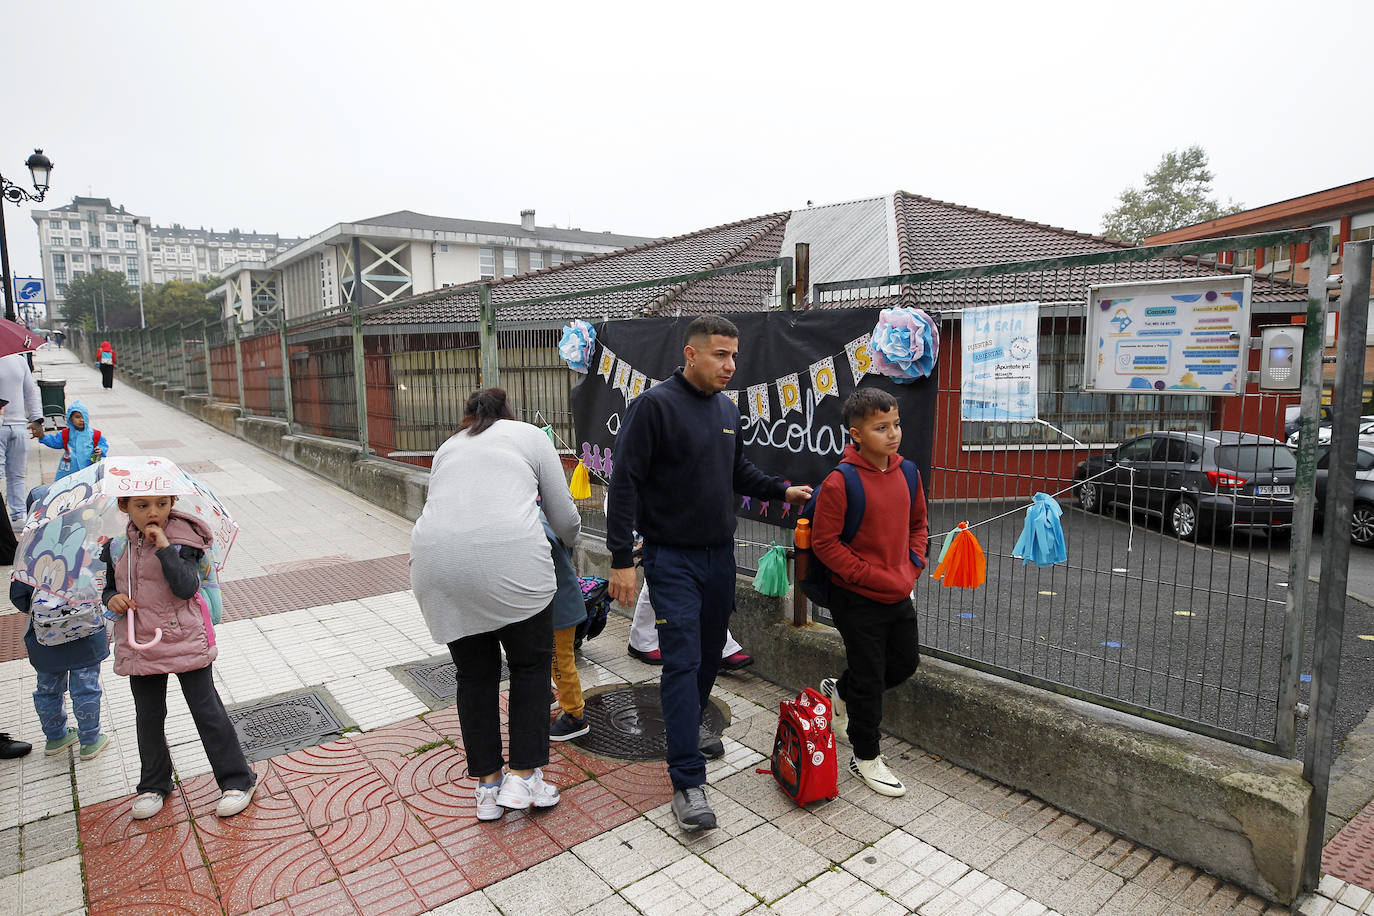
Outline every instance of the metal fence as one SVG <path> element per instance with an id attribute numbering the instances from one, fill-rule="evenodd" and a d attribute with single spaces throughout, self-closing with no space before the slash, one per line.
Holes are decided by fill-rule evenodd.
<path id="1" fill-rule="evenodd" d="M 1304 313 L 1307 332 L 1303 417 L 1317 415 L 1329 230 L 1313 229 L 1146 249 L 1111 250 L 1074 257 L 821 284 L 799 291 L 809 308 L 920 306 L 937 318 L 944 343 L 939 362 L 931 509 L 932 554 L 956 522 L 970 522 L 988 557 L 988 585 L 978 590 L 946 589 L 921 578 L 916 596 L 924 650 L 943 658 L 1246 745 L 1287 754 L 1293 753 L 1304 601 L 1302 590 L 1288 587 L 1310 552 L 1314 435 L 1299 449 L 1293 529 L 1243 534 L 1221 519 L 1215 535 L 1184 541 L 1168 531 L 1175 497 L 1151 505 L 1148 488 L 1131 474 L 1112 509 L 1078 504 L 1085 460 L 1147 432 L 1234 429 L 1282 438 L 1287 409 L 1299 399 L 1245 390 L 1223 398 L 1186 393 L 1099 394 L 1084 389 L 1084 312 L 1090 285 L 1226 274 L 1236 254 L 1288 246 L 1288 274 L 1254 277 L 1256 324 Z M 217 399 L 288 420 L 301 432 L 366 442 L 378 456 L 423 465 L 461 420 L 463 401 L 474 388 L 496 381 L 508 390 L 520 418 L 550 427 L 566 455 L 576 455 L 569 402 L 573 377 L 556 352 L 562 321 L 550 320 L 550 307 L 589 318 L 628 314 L 626 303 L 672 302 L 664 315 L 782 308 L 793 285 L 790 257 L 554 295 L 515 299 L 503 283 L 458 294 L 445 290 L 395 306 L 322 314 L 286 322 L 284 328 L 245 336 L 231 325 L 211 324 L 202 333 L 208 359 L 180 358 L 186 388 L 203 383 Z M 959 326 L 965 308 L 1025 301 L 1039 302 L 1038 422 L 972 423 L 960 420 Z M 1054 493 L 1065 506 L 1063 521 L 1071 552 L 1068 564 L 1038 570 L 1011 556 L 1032 493 Z M 176 377 L 157 333 L 117 332 L 115 344 L 137 354 L 160 382 Z M 738 529 L 737 561 L 750 570 L 771 541 L 790 544 L 790 532 L 747 520 Z M 593 480 L 593 497 L 580 505 L 589 531 L 603 530 L 601 481 Z M 463 295 L 472 301 L 449 305 L 444 322 L 422 317 L 426 301 Z M 1301 251 L 1313 280 L 1298 275 Z"/>

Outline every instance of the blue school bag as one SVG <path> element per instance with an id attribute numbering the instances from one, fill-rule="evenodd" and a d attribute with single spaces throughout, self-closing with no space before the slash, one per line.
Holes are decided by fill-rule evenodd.
<path id="1" fill-rule="evenodd" d="M 862 522 L 866 507 L 866 496 L 857 466 L 843 461 L 837 467 L 845 480 L 846 510 L 840 537 L 841 542 L 848 543 L 855 537 Z M 821 607 L 830 607 L 831 572 L 810 547 L 796 549 L 797 557 L 809 557 L 805 576 L 798 576 L 798 584 L 811 603 Z M 824 479 L 821 485 L 815 487 L 811 496 L 798 514 L 798 519 L 807 519 L 811 524 L 813 540 L 815 535 L 814 516 L 821 491 L 825 485 Z M 921 485 L 920 473 L 914 462 L 904 459 L 899 465 L 907 480 L 912 501 Z M 913 554 L 913 563 L 920 565 Z"/>
<path id="2" fill-rule="evenodd" d="M 211 624 L 219 626 L 222 616 L 222 595 L 212 547 L 203 551 L 198 566 L 200 585 L 198 594 L 208 609 Z M 111 562 L 116 562 L 123 554 L 128 545 L 127 536 L 119 535 L 112 538 L 109 543 Z"/>

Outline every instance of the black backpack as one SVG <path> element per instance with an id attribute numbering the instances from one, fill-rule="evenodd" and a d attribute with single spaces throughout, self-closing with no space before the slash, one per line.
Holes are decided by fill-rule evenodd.
<path id="1" fill-rule="evenodd" d="M 866 497 L 857 466 L 843 461 L 836 469 L 844 476 L 846 493 L 846 510 L 840 540 L 847 544 L 855 537 L 862 522 L 866 507 Z M 798 584 L 811 602 L 821 607 L 830 607 L 831 572 L 810 548 L 800 548 L 795 553 L 809 557 L 806 575 L 798 578 Z M 799 513 L 798 518 L 804 518 L 811 522 L 813 544 L 815 535 L 815 511 L 821 491 L 825 484 L 824 480 L 814 491 Z M 899 466 L 907 479 L 912 501 L 921 485 L 920 472 L 913 461 L 903 460 Z"/>
<path id="2" fill-rule="evenodd" d="M 580 589 L 583 595 L 587 618 L 576 626 L 574 646 L 579 649 L 584 640 L 594 638 L 604 631 L 611 603 L 607 579 L 600 577 L 578 577 Z"/>

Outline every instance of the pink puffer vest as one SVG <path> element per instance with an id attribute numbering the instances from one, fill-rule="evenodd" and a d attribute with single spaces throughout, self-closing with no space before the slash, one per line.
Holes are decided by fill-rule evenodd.
<path id="1" fill-rule="evenodd" d="M 128 545 L 121 556 L 112 560 L 115 585 L 119 593 L 131 595 L 135 603 L 136 637 L 141 644 L 152 640 L 156 628 L 162 628 L 162 638 L 157 644 L 146 649 L 135 649 L 128 644 L 128 615 L 118 615 L 114 623 L 115 674 L 124 676 L 193 671 L 209 665 L 218 656 L 208 612 L 198 594 L 189 599 L 177 598 L 169 587 L 156 552 L 130 522 L 126 530 Z M 164 530 L 170 543 L 205 550 L 212 544 L 211 532 L 201 521 L 173 511 Z"/>

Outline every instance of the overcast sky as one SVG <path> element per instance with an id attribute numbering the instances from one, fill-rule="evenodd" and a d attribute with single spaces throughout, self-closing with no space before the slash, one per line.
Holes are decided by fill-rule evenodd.
<path id="1" fill-rule="evenodd" d="M 106 197 L 155 222 L 308 236 L 334 223 L 400 210 L 517 223 L 521 208 L 536 208 L 539 223 L 651 236 L 681 233 L 760 214 L 902 190 L 1093 233 L 1123 187 L 1139 181 L 1165 151 L 1199 143 L 1210 153 L 1217 196 L 1254 206 L 1374 176 L 1374 119 L 1353 102 L 1369 86 L 1368 49 L 1374 2 L 1327 0 L 1310 8 L 1288 2 L 1113 2 L 803 3 L 547 3 L 353 2 L 113 3 L 6 3 L 0 172 L 29 186 L 25 157 L 40 145 L 56 164 L 47 204 L 62 205 L 78 194 Z M 37 240 L 28 205 L 6 209 L 15 274 L 37 273 Z"/>

